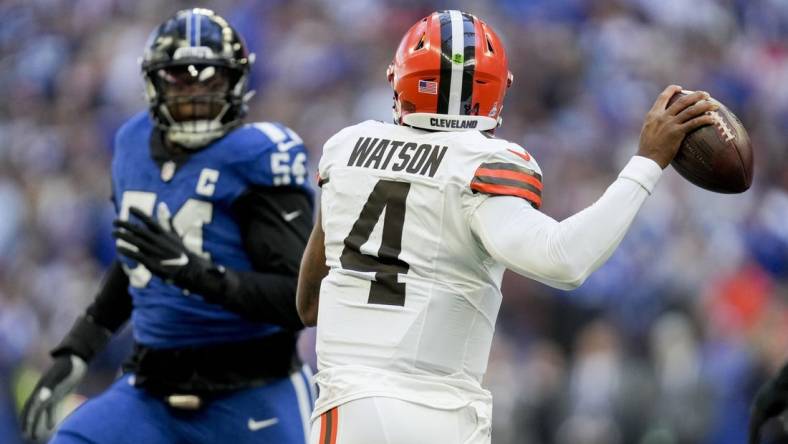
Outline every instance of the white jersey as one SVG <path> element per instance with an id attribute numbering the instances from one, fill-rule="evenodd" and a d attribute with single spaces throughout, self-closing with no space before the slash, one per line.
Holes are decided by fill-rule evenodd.
<path id="1" fill-rule="evenodd" d="M 501 283 L 504 267 L 490 257 L 470 229 L 470 216 L 489 195 L 510 195 L 524 198 L 537 208 L 541 202 L 541 171 L 535 160 L 520 146 L 476 132 L 431 132 L 373 121 L 368 121 L 344 129 L 326 142 L 318 170 L 322 191 L 322 224 L 325 234 L 325 251 L 330 274 L 321 282 L 317 337 L 319 399 L 315 411 L 315 417 L 333 406 L 355 399 L 371 396 L 393 397 L 442 409 L 461 408 L 476 401 L 490 407 L 490 394 L 480 386 L 488 360 L 497 315 L 501 302 Z"/>

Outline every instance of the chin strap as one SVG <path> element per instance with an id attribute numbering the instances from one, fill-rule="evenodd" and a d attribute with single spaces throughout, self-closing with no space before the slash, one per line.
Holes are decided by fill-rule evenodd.
<path id="1" fill-rule="evenodd" d="M 221 123 L 222 119 L 229 109 L 229 104 L 226 104 L 218 115 L 212 119 L 204 119 L 180 122 L 176 121 L 171 115 L 167 106 L 163 104 L 158 108 L 169 122 L 165 130 L 166 137 L 171 142 L 188 149 L 197 149 L 205 146 L 226 134 L 229 128 Z"/>
<path id="2" fill-rule="evenodd" d="M 221 137 L 226 133 L 226 129 L 217 129 L 198 132 L 190 131 L 183 131 L 180 127 L 184 125 L 199 125 L 210 124 L 210 121 L 195 121 L 193 122 L 185 122 L 181 124 L 172 125 L 166 130 L 165 134 L 169 142 L 183 147 L 189 149 L 196 149 L 201 148 L 209 144 L 215 140 Z"/>

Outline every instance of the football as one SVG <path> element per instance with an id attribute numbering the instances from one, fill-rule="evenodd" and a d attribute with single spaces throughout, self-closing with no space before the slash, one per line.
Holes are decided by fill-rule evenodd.
<path id="1" fill-rule="evenodd" d="M 745 191 L 751 186 L 753 175 L 753 155 L 751 143 L 746 130 L 738 118 L 726 107 L 712 98 L 719 106 L 718 110 L 711 112 L 715 120 L 714 124 L 701 127 L 688 134 L 683 141 L 676 156 L 671 163 L 678 173 L 692 183 L 702 188 L 719 193 L 740 193 Z M 683 91 L 673 96 L 668 103 L 668 106 L 682 96 L 691 93 L 691 91 Z"/>

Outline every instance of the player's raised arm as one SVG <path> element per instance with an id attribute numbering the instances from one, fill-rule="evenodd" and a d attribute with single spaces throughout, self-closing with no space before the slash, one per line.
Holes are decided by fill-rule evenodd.
<path id="1" fill-rule="evenodd" d="M 666 109 L 667 101 L 681 88 L 672 84 L 662 92 L 645 118 L 638 151 L 621 172 L 616 180 L 595 203 L 576 214 L 560 222 L 536 210 L 528 199 L 510 196 L 497 196 L 488 199 L 480 205 L 471 217 L 472 229 L 490 255 L 511 269 L 521 274 L 557 288 L 572 289 L 581 285 L 589 275 L 604 263 L 620 243 L 645 200 L 652 192 L 663 171 L 675 155 L 685 134 L 702 125 L 711 123 L 711 117 L 703 114 L 717 107 L 707 100 L 708 94 L 698 92 L 685 97 Z"/>

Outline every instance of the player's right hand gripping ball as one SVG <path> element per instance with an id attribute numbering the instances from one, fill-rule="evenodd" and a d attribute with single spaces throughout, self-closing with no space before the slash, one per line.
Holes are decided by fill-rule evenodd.
<path id="1" fill-rule="evenodd" d="M 686 136 L 671 164 L 685 179 L 702 188 L 719 193 L 740 193 L 745 191 L 751 186 L 753 175 L 753 155 L 751 143 L 748 134 L 738 118 L 726 107 L 720 103 L 717 111 L 710 111 L 715 120 L 714 124 L 701 127 L 693 131 Z M 674 95 L 668 102 L 668 106 L 682 96 L 692 92 L 683 91 Z"/>

